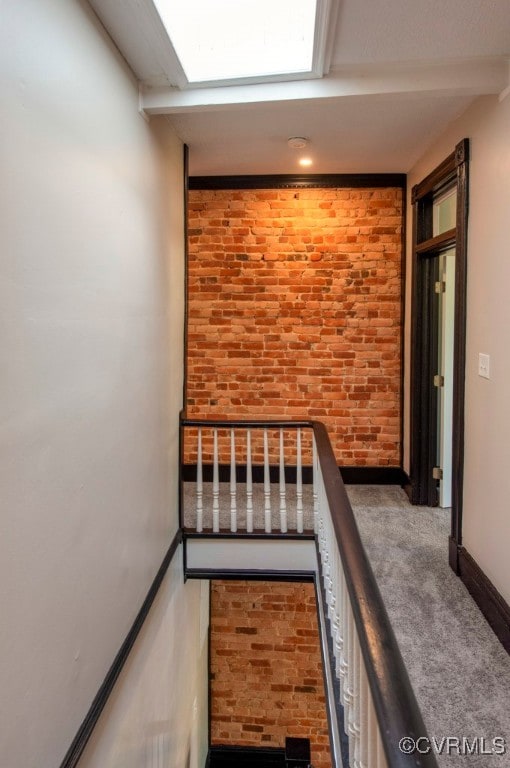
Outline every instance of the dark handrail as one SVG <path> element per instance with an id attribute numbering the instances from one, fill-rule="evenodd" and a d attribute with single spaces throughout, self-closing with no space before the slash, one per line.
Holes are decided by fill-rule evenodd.
<path id="1" fill-rule="evenodd" d="M 234 420 L 222 419 L 198 419 L 182 417 L 181 420 L 182 427 L 204 427 L 233 428 L 237 427 L 242 428 L 266 428 L 270 429 L 301 428 L 313 428 L 314 422 L 310 420 L 274 420 L 238 419 Z"/>
<path id="2" fill-rule="evenodd" d="M 242 427 L 281 428 L 308 427 L 313 429 L 324 484 L 357 632 L 385 755 L 389 768 L 437 768 L 437 762 L 432 750 L 406 754 L 400 750 L 400 741 L 406 737 L 424 745 L 428 744 L 426 728 L 408 676 L 402 656 L 372 569 L 363 546 L 354 516 L 326 429 L 322 422 L 301 420 L 274 421 L 268 420 L 214 420 L 181 418 L 182 427 L 214 426 L 227 428 Z"/>
<path id="3" fill-rule="evenodd" d="M 321 422 L 312 422 L 323 479 L 343 568 L 353 614 L 386 758 L 390 768 L 410 768 L 414 766 L 424 768 L 437 768 L 437 762 L 431 750 L 428 754 L 404 754 L 399 747 L 402 738 L 408 737 L 416 741 L 421 738 L 426 738 L 426 729 L 381 595 L 361 540 L 351 507 L 325 427 Z"/>

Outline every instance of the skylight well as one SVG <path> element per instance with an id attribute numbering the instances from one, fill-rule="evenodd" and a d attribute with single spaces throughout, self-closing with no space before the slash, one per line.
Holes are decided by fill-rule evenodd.
<path id="1" fill-rule="evenodd" d="M 153 0 L 167 31 L 186 78 L 185 85 L 224 84 L 241 81 L 251 82 L 305 76 L 313 74 L 317 45 L 316 23 L 318 5 L 323 5 L 322 0 Z"/>

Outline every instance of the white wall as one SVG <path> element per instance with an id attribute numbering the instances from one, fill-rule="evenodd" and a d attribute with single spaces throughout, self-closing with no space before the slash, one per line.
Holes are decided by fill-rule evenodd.
<path id="1" fill-rule="evenodd" d="M 468 241 L 467 338 L 464 508 L 463 544 L 506 600 L 510 603 L 510 559 L 508 552 L 510 537 L 509 501 L 510 497 L 510 410 L 509 388 L 510 376 L 510 253 L 509 226 L 510 204 L 510 95 L 500 103 L 496 97 L 481 97 L 456 121 L 413 168 L 409 178 L 409 190 L 450 153 L 463 137 L 471 139 L 470 190 Z M 488 381 L 478 376 L 478 356 L 480 352 L 490 354 L 491 377 Z M 408 246 L 408 281 L 410 277 L 411 242 Z M 410 239 L 412 210 L 409 204 L 408 234 Z M 407 418 L 406 433 L 406 456 L 408 456 L 409 431 Z M 409 333 L 406 357 L 409 362 Z M 408 285 L 408 312 L 411 303 Z M 409 383 L 409 365 L 406 378 Z"/>
<path id="2" fill-rule="evenodd" d="M 182 544 L 175 556 L 145 624 L 79 763 L 80 768 L 204 768 L 208 749 L 208 654 L 209 582 L 190 581 L 182 583 Z"/>
<path id="3" fill-rule="evenodd" d="M 147 124 L 138 113 L 137 85 L 87 4 L 76 0 L 1 0 L 0 5 L 0 89 L 3 104 L 0 128 L 0 502 L 0 722 L 1 764 L 7 768 L 40 768 L 59 764 L 140 607 L 177 527 L 178 411 L 181 403 L 183 342 L 183 222 L 181 142 L 161 124 Z"/>

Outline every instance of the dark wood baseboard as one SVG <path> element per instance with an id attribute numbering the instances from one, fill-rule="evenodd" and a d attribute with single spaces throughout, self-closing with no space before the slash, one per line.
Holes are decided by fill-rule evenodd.
<path id="1" fill-rule="evenodd" d="M 213 746 L 210 747 L 206 765 L 211 768 L 267 768 L 274 766 L 274 768 L 285 768 L 285 748 L 227 746 L 225 745 Z"/>
<path id="2" fill-rule="evenodd" d="M 340 466 L 339 468 L 344 484 L 349 485 L 367 484 L 368 485 L 396 485 L 403 486 L 409 482 L 409 478 L 402 468 L 398 467 Z"/>
<path id="3" fill-rule="evenodd" d="M 124 641 L 92 703 L 90 708 L 59 768 L 75 768 L 97 723 L 132 648 L 148 614 L 178 546 L 182 540 L 182 534 L 180 529 L 174 537 L 135 620 Z"/>
<path id="4" fill-rule="evenodd" d="M 185 482 L 195 482 L 197 469 L 196 464 L 184 464 L 182 467 L 182 480 Z M 260 484 L 264 482 L 264 465 L 252 465 L 252 482 Z M 230 464 L 219 464 L 218 470 L 219 482 L 230 483 Z M 296 483 L 297 475 L 297 466 L 289 465 L 285 467 L 285 478 L 288 483 Z M 302 482 L 305 484 L 313 484 L 313 468 L 310 466 L 302 466 Z M 236 479 L 238 483 L 246 483 L 247 471 L 246 465 L 238 464 L 236 467 Z M 203 478 L 204 482 L 213 482 L 213 464 L 204 464 L 202 468 Z M 279 467 L 271 464 L 270 469 L 270 480 L 273 485 L 279 483 Z"/>
<path id="5" fill-rule="evenodd" d="M 458 574 L 506 651 L 510 654 L 510 607 L 473 558 L 461 545 L 458 549 Z"/>
<path id="6" fill-rule="evenodd" d="M 459 546 L 456 540 L 453 536 L 450 536 L 448 543 L 448 554 L 449 564 L 452 569 L 456 575 L 459 575 Z"/>
<path id="7" fill-rule="evenodd" d="M 359 484 L 404 485 L 409 482 L 409 478 L 402 468 L 395 467 L 340 466 L 339 468 L 344 484 Z M 187 482 L 196 482 L 196 464 L 183 464 L 182 469 L 182 481 Z M 252 465 L 252 479 L 254 483 L 264 483 L 264 467 L 260 465 Z M 219 482 L 230 482 L 230 464 L 219 464 Z M 285 467 L 286 482 L 291 484 L 296 482 L 297 472 L 296 466 L 289 465 Z M 302 480 L 304 484 L 313 484 L 313 470 L 311 466 L 303 466 L 302 471 Z M 204 482 L 213 482 L 213 464 L 204 464 L 202 469 Z M 246 465 L 236 465 L 236 477 L 238 483 L 246 483 Z M 279 483 L 279 466 L 271 465 L 270 470 L 270 477 L 271 483 Z"/>

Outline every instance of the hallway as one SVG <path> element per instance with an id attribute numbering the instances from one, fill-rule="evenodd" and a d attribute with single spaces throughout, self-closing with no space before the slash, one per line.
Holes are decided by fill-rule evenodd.
<path id="1" fill-rule="evenodd" d="M 346 486 L 363 542 L 370 560 L 401 650 L 429 735 L 438 741 L 449 736 L 473 740 L 484 736 L 486 750 L 490 751 L 494 737 L 503 737 L 510 749 L 510 659 L 492 631 L 462 583 L 448 566 L 447 547 L 450 521 L 448 512 L 439 508 L 411 506 L 403 490 L 395 486 Z M 437 754 L 438 765 L 444 768 L 479 768 L 508 766 L 509 755 L 488 754 L 459 756 L 453 747 L 451 755 Z"/>

